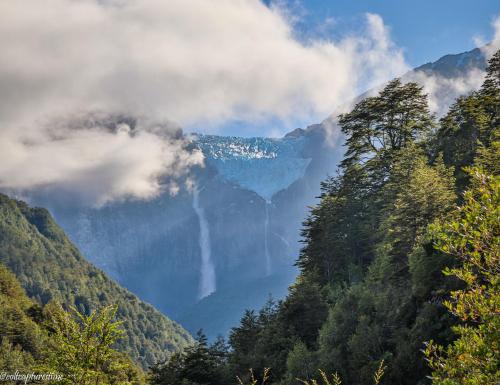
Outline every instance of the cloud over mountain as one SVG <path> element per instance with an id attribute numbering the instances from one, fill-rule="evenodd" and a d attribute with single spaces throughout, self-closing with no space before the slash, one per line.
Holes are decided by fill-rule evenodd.
<path id="1" fill-rule="evenodd" d="M 176 179 L 184 174 L 191 166 L 203 164 L 203 155 L 198 151 L 191 151 L 187 149 L 188 142 L 166 125 L 154 124 L 142 119 L 121 119 L 117 117 L 98 119 L 93 115 L 78 119 L 52 121 L 33 126 L 22 127 L 18 130 L 6 128 L 2 129 L 2 139 L 0 143 L 0 188 L 14 189 L 21 192 L 34 188 L 54 188 L 59 192 L 69 193 L 81 203 L 98 206 L 117 199 L 135 198 L 144 199 L 152 198 L 162 191 L 176 192 L 178 188 Z"/>
<path id="2" fill-rule="evenodd" d="M 194 122 L 220 121 L 231 118 L 251 118 L 263 115 L 271 115 L 283 118 L 313 112 L 327 113 L 341 100 L 355 95 L 357 85 L 362 81 L 376 84 L 402 72 L 406 67 L 400 50 L 392 44 L 387 30 L 379 16 L 368 13 L 364 33 L 337 41 L 314 40 L 304 43 L 295 39 L 291 24 L 280 9 L 267 7 L 258 0 L 217 0 L 208 2 L 203 0 L 122 0 L 118 1 L 74 0 L 50 0 L 46 2 L 28 0 L 21 2 L 1 1 L 0 10 L 2 56 L 0 60 L 0 79 L 3 93 L 9 96 L 8 102 L 2 104 L 0 112 L 2 117 L 25 113 L 70 111 L 76 108 L 93 108 L 132 111 L 154 116 L 166 117 L 182 125 Z"/>
<path id="3" fill-rule="evenodd" d="M 1 159 L 0 188 L 25 189 L 42 186 L 57 186 L 77 191 L 98 204 L 128 197 L 148 198 L 161 192 L 160 177 L 179 175 L 192 165 L 201 163 L 199 154 L 187 151 L 184 140 L 173 135 L 159 134 L 139 125 L 132 135 L 129 127 L 112 132 L 101 127 L 77 127 L 66 117 L 98 110 L 108 114 L 147 116 L 154 121 L 173 121 L 181 125 L 198 124 L 215 125 L 230 119 L 256 119 L 269 116 L 281 119 L 327 113 L 339 102 L 354 96 L 360 83 L 376 84 L 401 72 L 406 68 L 401 52 L 392 43 L 380 16 L 368 14 L 364 33 L 335 42 L 315 40 L 306 43 L 296 40 L 287 13 L 277 8 L 269 8 L 257 0 L 102 0 L 50 0 L 46 2 L 27 0 L 22 2 L 0 1 L 0 98 Z"/>
<path id="4" fill-rule="evenodd" d="M 182 126 L 215 127 L 230 120 L 255 121 L 261 119 L 320 119 L 364 90 L 369 89 L 405 72 L 408 68 L 401 51 L 392 41 L 388 30 L 380 16 L 367 13 L 364 29 L 338 40 L 310 39 L 305 42 L 297 39 L 293 30 L 293 15 L 277 7 L 268 7 L 258 0 L 48 0 L 0 1 L 0 98 L 1 162 L 0 187 L 28 189 L 42 185 L 73 184 L 100 203 L 127 197 L 147 198 L 161 192 L 161 177 L 179 175 L 192 165 L 200 163 L 199 154 L 188 152 L 183 139 L 173 135 L 159 134 L 139 125 L 135 133 L 92 129 L 66 128 L 60 137 L 54 138 L 49 127 L 63 117 L 95 111 L 134 116 L 146 116 L 152 121 L 169 121 Z M 104 181 L 101 194 L 93 191 L 100 177 Z"/>

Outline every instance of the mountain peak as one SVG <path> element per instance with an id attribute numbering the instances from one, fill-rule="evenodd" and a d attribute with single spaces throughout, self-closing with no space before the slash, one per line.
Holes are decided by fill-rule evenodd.
<path id="1" fill-rule="evenodd" d="M 449 54 L 444 56 L 433 62 L 429 62 L 414 69 L 413 72 L 423 72 L 430 75 L 437 75 L 446 78 L 452 78 L 465 75 L 464 74 L 468 71 L 474 68 L 484 70 L 487 64 L 485 56 L 480 48 L 475 48 L 473 50 L 457 54 Z"/>

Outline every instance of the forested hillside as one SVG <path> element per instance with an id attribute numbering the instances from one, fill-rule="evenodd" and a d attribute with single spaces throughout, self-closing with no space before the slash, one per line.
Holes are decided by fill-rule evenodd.
<path id="1" fill-rule="evenodd" d="M 457 100 L 445 117 L 438 121 L 429 113 L 427 97 L 417 84 L 392 80 L 377 96 L 366 98 L 339 119 L 346 141 L 346 152 L 337 174 L 323 183 L 320 203 L 313 208 L 303 227 L 304 246 L 297 262 L 301 272 L 286 299 L 278 303 L 270 303 L 258 312 L 246 311 L 239 326 L 233 328 L 227 346 L 222 340 L 209 346 L 201 333 L 198 338 L 198 344 L 184 353 L 175 355 L 169 363 L 156 366 L 152 382 L 156 384 L 233 384 L 235 376 L 250 382 L 249 367 L 253 369 L 259 383 L 266 368 L 270 368 L 268 382 L 274 384 L 296 384 L 298 379 L 318 378 L 318 368 L 330 373 L 337 372 L 345 384 L 372 384 L 376 370 L 384 366 L 383 384 L 427 384 L 433 375 L 435 384 L 493 384 L 499 373 L 498 341 L 500 336 L 498 320 L 499 282 L 499 203 L 498 184 L 500 157 L 500 51 L 490 59 L 487 76 L 480 90 Z"/>
<path id="2" fill-rule="evenodd" d="M 89 314 L 93 311 L 111 305 L 119 306 L 115 317 L 122 322 L 126 335 L 117 342 L 118 349 L 126 353 L 136 362 L 145 368 L 151 364 L 165 359 L 170 353 L 178 351 L 189 345 L 193 339 L 182 327 L 165 317 L 151 306 L 143 302 L 108 278 L 104 273 L 88 263 L 53 220 L 47 210 L 38 208 L 30 208 L 25 203 L 13 200 L 0 193 L 0 261 L 13 271 L 29 297 L 42 306 L 52 301 L 56 301 L 68 309 L 73 306 L 83 314 Z"/>
<path id="3" fill-rule="evenodd" d="M 281 138 L 257 137 L 251 138 L 243 131 L 233 136 L 200 134 L 193 137 L 191 145 L 203 153 L 205 167 L 191 169 L 189 177 L 199 189 L 197 196 L 183 188 L 173 197 L 167 190 L 150 200 L 120 200 L 101 207 L 90 207 L 71 197 L 62 188 L 55 191 L 41 187 L 26 193 L 29 201 L 50 211 L 69 237 L 88 260 L 140 298 L 179 322 L 193 334 L 201 327 L 212 342 L 219 334 L 227 336 L 231 327 L 237 323 L 245 308 L 261 308 L 269 295 L 282 300 L 299 271 L 293 265 L 299 253 L 301 223 L 308 214 L 308 206 L 315 204 L 320 193 L 320 182 L 333 173 L 342 157 L 343 135 L 338 135 L 337 112 L 322 121 L 291 132 Z M 482 50 L 475 50 L 455 55 L 449 55 L 404 74 L 403 80 L 417 79 L 422 84 L 431 79 L 439 80 L 433 86 L 429 104 L 435 109 L 439 99 L 439 113 L 443 113 L 464 88 L 453 85 L 463 84 L 469 73 L 481 74 L 487 65 Z M 126 114 L 120 115 L 93 114 L 83 119 L 87 127 L 105 126 L 113 132 L 124 124 L 139 130 L 143 119 Z M 199 286 L 207 277 L 211 277 L 210 287 L 217 289 L 212 293 L 202 292 Z M 200 261 L 208 256 L 214 271 L 209 276 Z M 354 100 L 359 101 L 370 93 L 365 93 Z M 266 134 L 272 126 L 266 124 Z M 201 248 L 202 233 L 205 244 Z"/>
<path id="4" fill-rule="evenodd" d="M 145 384 L 145 376 L 140 367 L 136 366 L 126 354 L 115 350 L 112 345 L 122 337 L 124 332 L 119 321 L 115 321 L 116 307 L 110 306 L 88 315 L 83 314 L 74 309 L 66 312 L 58 303 L 53 302 L 43 307 L 28 298 L 17 279 L 4 265 L 0 264 L 0 327 L 1 333 L 0 356 L 0 367 L 2 371 L 2 381 L 9 383 L 30 383 L 51 382 L 59 384 L 107 384 L 138 385 Z"/>

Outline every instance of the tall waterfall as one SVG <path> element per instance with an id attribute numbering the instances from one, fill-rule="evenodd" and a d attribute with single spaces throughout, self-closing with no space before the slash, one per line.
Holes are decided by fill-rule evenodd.
<path id="1" fill-rule="evenodd" d="M 200 229 L 200 234 L 199 243 L 201 251 L 201 275 L 199 291 L 199 299 L 203 298 L 213 293 L 216 289 L 216 277 L 214 265 L 211 259 L 211 252 L 209 228 L 204 209 L 200 206 L 199 197 L 199 190 L 197 186 L 194 186 L 193 191 L 193 207 L 198 217 Z"/>
<path id="2" fill-rule="evenodd" d="M 270 252 L 269 251 L 268 245 L 269 223 L 269 210 L 271 205 L 270 201 L 266 200 L 265 203 L 265 211 L 264 232 L 264 246 L 265 250 L 266 266 L 266 276 L 267 276 L 271 275 L 272 269 Z"/>

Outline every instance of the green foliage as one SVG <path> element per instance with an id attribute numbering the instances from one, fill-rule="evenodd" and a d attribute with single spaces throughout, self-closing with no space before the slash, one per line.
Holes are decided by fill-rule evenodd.
<path id="1" fill-rule="evenodd" d="M 405 149 L 423 141 L 429 134 L 434 125 L 433 119 L 429 112 L 426 97 L 419 86 L 414 83 L 403 84 L 397 79 L 388 84 L 377 96 L 364 99 L 355 106 L 351 112 L 340 116 L 339 122 L 346 137 L 347 148 L 344 159 L 341 163 L 339 176 L 331 179 L 322 185 L 323 193 L 321 203 L 311 211 L 311 215 L 304 224 L 303 236 L 306 244 L 297 263 L 303 272 L 314 273 L 314 280 L 324 284 L 334 281 L 352 283 L 359 281 L 362 277 L 362 273 L 374 258 L 373 246 L 377 241 L 378 229 L 380 225 L 381 214 L 387 196 L 381 192 L 387 181 L 393 174 L 392 169 L 400 157 L 405 155 Z"/>
<path id="2" fill-rule="evenodd" d="M 403 85 L 395 80 L 379 96 L 358 104 L 350 114 L 344 115 L 341 119 L 345 133 L 350 135 L 347 140 L 348 148 L 340 177 L 329 183 L 311 223 L 306 223 L 310 237 L 302 255 L 299 264 L 305 277 L 327 265 L 334 267 L 339 266 L 343 274 L 330 274 L 326 284 L 329 288 L 331 305 L 328 317 L 322 326 L 319 338 L 319 358 L 321 367 L 337 372 L 349 383 L 370 383 L 377 364 L 383 358 L 390 363 L 386 379 L 395 383 L 409 383 L 418 381 L 425 369 L 419 354 L 428 323 L 426 316 L 441 317 L 438 303 L 430 310 L 424 300 L 414 301 L 409 257 L 423 240 L 427 224 L 450 210 L 455 200 L 453 174 L 438 157 L 433 161 L 427 152 L 428 146 L 424 140 L 428 140 L 433 123 L 428 113 L 424 96 L 416 85 Z M 404 118 L 400 105 L 415 107 L 417 111 L 404 111 L 415 118 Z M 324 233 L 312 232 L 319 223 L 325 229 Z M 323 254 L 311 254 L 317 250 L 325 250 Z M 345 289 L 339 280 L 343 280 L 349 289 Z M 352 280 L 352 272 L 356 272 L 357 278 Z M 418 272 L 427 276 L 427 270 Z M 311 265 L 312 255 L 316 263 Z M 354 200 L 360 204 L 351 205 Z"/>
<path id="3" fill-rule="evenodd" d="M 479 91 L 458 100 L 437 126 L 428 110 L 426 97 L 415 83 L 403 84 L 398 80 L 391 82 L 376 96 L 361 101 L 348 113 L 340 116 L 339 122 L 346 137 L 346 152 L 338 174 L 323 183 L 321 199 L 304 223 L 304 246 L 297 262 L 300 273 L 288 296 L 264 317 L 248 311 L 230 337 L 229 372 L 243 376 L 251 366 L 260 374 L 265 367 L 272 367 L 268 381 L 272 384 L 288 385 L 296 383 L 296 378 L 309 378 L 305 384 L 334 383 L 342 379 L 347 384 L 367 385 L 380 382 L 382 371 L 386 385 L 429 385 L 431 372 L 422 352 L 425 341 L 431 340 L 434 376 L 444 367 L 459 373 L 458 365 L 483 365 L 477 372 L 499 375 L 492 363 L 498 362 L 498 293 L 490 290 L 493 282 L 498 286 L 498 259 L 494 260 L 495 269 L 488 277 L 479 265 L 463 265 L 444 244 L 439 231 L 429 229 L 430 224 L 447 218 L 461 199 L 461 192 L 472 182 L 461 167 L 476 164 L 497 176 L 500 162 L 499 119 L 500 52 L 490 62 L 487 78 Z M 490 204 L 480 203 L 467 219 L 484 227 L 471 230 L 471 240 L 488 229 L 498 248 L 498 229 L 493 222 L 498 220 L 498 201 Z M 464 229 L 458 227 L 455 239 L 468 253 L 471 247 L 464 235 Z M 440 372 L 444 384 L 467 383 L 482 384 L 486 382 L 452 382 L 448 373 Z M 468 317 L 461 325 L 448 309 Z M 464 289 L 466 282 L 474 278 L 478 287 Z M 473 314 L 470 306 L 479 306 L 487 313 Z M 326 369 L 313 379 L 317 367 Z M 483 361 L 476 360 L 478 353 L 484 354 Z M 452 344 L 447 350 L 435 346 Z M 478 326 L 489 316 L 487 326 Z M 246 376 L 243 383 L 252 382 L 252 377 Z M 387 368 L 378 367 L 381 361 L 386 362 Z M 481 250 L 481 264 L 487 255 Z M 324 373 L 337 373 L 334 378 Z M 434 243 L 444 246 L 435 249 Z"/>
<path id="4" fill-rule="evenodd" d="M 64 377 L 62 384 L 103 384 L 117 383 L 113 376 L 109 376 L 107 372 L 115 372 L 124 371 L 128 367 L 117 360 L 117 353 L 112 347 L 122 336 L 123 330 L 119 328 L 120 322 L 114 321 L 117 307 L 104 307 L 100 312 L 94 311 L 89 315 L 82 314 L 72 307 L 71 312 L 65 312 L 59 304 L 49 303 L 44 310 L 51 338 L 47 350 L 47 356 L 44 360 L 44 365 L 49 369 L 54 369 Z"/>
<path id="5" fill-rule="evenodd" d="M 293 380 L 300 378 L 312 378 L 318 366 L 318 362 L 315 351 L 310 351 L 303 341 L 298 341 L 288 355 L 286 364 L 287 368 L 287 382 L 293 383 Z"/>
<path id="6" fill-rule="evenodd" d="M 463 205 L 446 221 L 441 221 L 432 227 L 436 249 L 455 258 L 457 262 L 456 266 L 444 270 L 446 275 L 455 277 L 463 283 L 464 287 L 451 293 L 451 300 L 446 301 L 445 305 L 453 315 L 460 319 L 462 323 L 452 328 L 459 338 L 446 348 L 432 341 L 426 347 L 425 354 L 433 371 L 432 378 L 434 384 L 492 384 L 497 382 L 500 376 L 499 359 L 500 322 L 498 316 L 500 306 L 499 279 L 499 241 L 500 237 L 499 204 L 499 170 L 500 148 L 499 134 L 500 120 L 500 50 L 490 60 L 485 82 L 479 92 L 468 97 L 463 103 L 468 103 L 463 112 L 454 113 L 453 117 L 459 117 L 457 128 L 465 127 L 473 134 L 469 142 L 469 151 L 472 155 L 459 165 L 471 165 L 470 158 L 474 157 L 478 167 L 466 169 L 462 172 L 464 180 L 472 179 L 470 189 L 464 194 Z M 470 112 L 472 103 L 476 103 L 476 109 Z M 450 130 L 445 124 L 444 128 Z"/>
<path id="7" fill-rule="evenodd" d="M 459 384 L 477 385 L 482 384 L 494 384 L 500 377 L 500 354 L 499 350 L 500 332 L 500 320 L 498 313 L 500 306 L 500 178 L 487 175 L 479 169 L 473 169 L 469 171 L 472 177 L 472 188 L 465 193 L 463 206 L 458 209 L 451 218 L 436 224 L 432 228 L 436 241 L 436 248 L 442 252 L 456 257 L 461 262 L 457 267 L 445 269 L 445 274 L 455 276 L 465 283 L 465 288 L 452 292 L 451 299 L 444 304 L 463 323 L 453 328 L 459 338 L 445 349 L 431 342 L 425 352 L 433 371 L 432 375 L 433 383 L 446 385 Z"/>
<path id="8" fill-rule="evenodd" d="M 30 317 L 37 311 L 37 306 L 30 301 L 26 296 L 15 276 L 4 266 L 0 264 L 0 367 L 4 370 L 21 370 L 26 371 L 32 367 L 35 359 L 41 357 L 41 348 L 45 340 L 45 336 L 39 325 Z"/>
<path id="9" fill-rule="evenodd" d="M 379 246 L 384 250 L 379 250 L 379 253 L 388 253 L 406 263 L 405 259 L 414 247 L 416 240 L 424 234 L 427 225 L 435 218 L 445 214 L 452 206 L 455 200 L 453 172 L 445 167 L 440 157 L 435 161 L 434 165 L 428 165 L 428 160 L 423 151 L 411 147 L 406 149 L 392 168 L 390 180 L 384 187 L 382 194 L 386 203 L 383 213 L 385 217 L 382 221 L 379 231 L 383 240 Z"/>
<path id="10" fill-rule="evenodd" d="M 46 210 L 38 208 L 30 208 L 25 203 L 13 200 L 0 193 L 0 261 L 12 270 L 30 298 L 43 305 L 53 301 L 61 303 L 67 308 L 74 307 L 83 314 L 89 315 L 97 309 L 112 305 L 118 305 L 117 318 L 121 320 L 126 334 L 117 344 L 118 349 L 127 353 L 135 361 L 146 367 L 150 364 L 163 360 L 172 352 L 178 351 L 190 344 L 192 340 L 189 334 L 178 325 L 162 315 L 151 306 L 142 302 L 135 296 L 108 278 L 104 273 L 88 263 L 71 243 Z"/>
<path id="11" fill-rule="evenodd" d="M 256 353 L 257 346 L 256 342 L 263 327 L 264 326 L 260 324 L 258 315 L 253 311 L 247 310 L 243 316 L 238 327 L 233 328 L 231 332 L 229 342 L 234 351 L 230 358 L 230 364 L 232 372 L 239 374 L 246 373 L 249 368 L 259 369 L 265 364 L 256 360 L 256 358 L 259 358 Z"/>
<path id="12" fill-rule="evenodd" d="M 196 343 L 192 346 L 187 348 L 184 352 L 174 354 L 166 363 L 157 365 L 152 368 L 150 379 L 150 384 L 167 385 L 177 385 L 181 384 L 200 385 L 222 385 L 225 383 L 229 383 L 225 369 L 228 352 L 227 347 L 224 341 L 220 339 L 210 346 L 208 345 L 206 337 L 200 330 L 197 335 Z"/>
<path id="13" fill-rule="evenodd" d="M 429 113 L 427 98 L 422 92 L 422 88 L 415 83 L 402 84 L 399 79 L 394 79 L 382 90 L 378 96 L 366 98 L 357 104 L 350 113 L 341 115 L 339 121 L 343 133 L 347 135 L 346 143 L 347 149 L 343 163 L 345 168 L 355 164 L 363 164 L 365 169 L 374 177 L 374 183 L 381 182 L 376 180 L 389 171 L 388 167 L 395 152 L 407 146 L 416 140 L 424 138 L 433 126 L 433 121 Z"/>
<path id="14" fill-rule="evenodd" d="M 500 50 L 490 60 L 485 82 L 479 91 L 458 99 L 450 109 L 447 115 L 441 120 L 441 124 L 436 136 L 437 150 L 443 152 L 446 164 L 454 166 L 458 190 L 463 191 L 468 182 L 467 172 L 464 172 L 464 167 L 472 165 L 476 160 L 481 148 L 490 148 L 493 142 L 498 140 L 500 121 L 500 79 Z"/>
<path id="15" fill-rule="evenodd" d="M 327 308 L 318 285 L 309 284 L 299 280 L 290 289 L 290 294 L 286 300 L 278 304 L 270 302 L 257 314 L 253 311 L 247 311 L 243 317 L 239 326 L 232 329 L 229 342 L 233 349 L 229 357 L 229 364 L 230 372 L 235 374 L 248 381 L 248 369 L 252 368 L 258 373 L 262 373 L 266 367 L 272 367 L 274 371 L 270 372 L 270 381 L 275 381 L 285 375 L 290 358 L 289 353 L 300 340 L 309 349 L 316 349 L 316 342 L 319 329 L 327 315 Z"/>
<path id="16" fill-rule="evenodd" d="M 64 376 L 60 384 L 120 384 L 139 385 L 144 384 L 144 376 L 141 369 L 135 366 L 126 355 L 117 351 L 112 347 L 125 332 L 119 328 L 121 323 L 115 321 L 116 307 L 108 307 L 88 315 L 83 314 L 74 309 L 68 313 L 58 304 L 53 301 L 43 308 L 29 300 L 14 275 L 4 266 L 0 264 L 0 302 L 2 311 L 0 313 L 0 368 L 5 371 L 25 373 L 38 372 L 56 373 Z"/>

